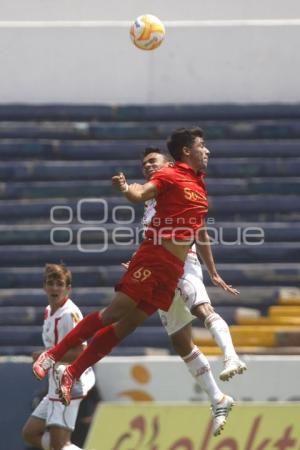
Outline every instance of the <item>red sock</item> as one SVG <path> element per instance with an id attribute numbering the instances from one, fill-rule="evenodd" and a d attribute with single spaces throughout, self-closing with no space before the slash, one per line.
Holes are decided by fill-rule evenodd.
<path id="1" fill-rule="evenodd" d="M 71 330 L 58 344 L 51 348 L 49 352 L 55 361 L 59 361 L 68 350 L 79 345 L 95 334 L 95 332 L 102 328 L 103 324 L 101 315 L 102 314 L 98 311 L 89 314 L 78 323 L 76 327 Z"/>
<path id="2" fill-rule="evenodd" d="M 120 340 L 116 335 L 113 325 L 110 325 L 97 332 L 91 341 L 88 346 L 70 366 L 68 366 L 70 373 L 77 379 L 79 379 L 83 372 L 89 367 L 90 367 L 109 353 L 111 352 L 112 348 L 116 346 Z"/>

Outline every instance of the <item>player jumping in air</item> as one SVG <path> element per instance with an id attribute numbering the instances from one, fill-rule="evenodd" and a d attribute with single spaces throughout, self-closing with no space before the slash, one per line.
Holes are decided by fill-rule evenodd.
<path id="1" fill-rule="evenodd" d="M 162 322 L 170 338 L 175 350 L 182 359 L 195 380 L 207 394 L 211 402 L 214 419 L 213 424 L 213 435 L 218 435 L 224 427 L 228 413 L 233 403 L 232 398 L 222 393 L 215 381 L 208 360 L 193 342 L 191 322 L 197 317 L 203 321 L 224 354 L 224 368 L 220 375 L 220 380 L 228 380 L 235 375 L 246 370 L 246 365 L 238 357 L 233 345 L 228 325 L 214 310 L 203 283 L 203 275 L 201 265 L 197 256 L 198 252 L 206 264 L 213 283 L 233 295 L 237 295 L 238 291 L 224 282 L 217 272 L 210 246 L 210 241 L 204 228 L 203 233 L 199 234 L 200 241 L 192 245 L 185 262 L 183 275 L 179 281 L 173 301 L 168 311 L 158 310 Z M 158 149 L 150 147 L 145 149 L 142 163 L 144 176 L 147 180 L 151 179 L 152 175 L 162 168 L 170 165 L 170 159 Z M 156 200 L 152 199 L 145 202 L 145 213 L 142 221 L 145 229 L 151 224 L 151 220 L 155 215 Z"/>
<path id="2" fill-rule="evenodd" d="M 171 305 L 178 282 L 184 271 L 184 263 L 192 243 L 198 239 L 199 231 L 203 228 L 208 208 L 207 195 L 204 182 L 203 172 L 207 167 L 209 151 L 205 146 L 202 129 L 189 129 L 175 130 L 168 142 L 168 148 L 175 161 L 174 166 L 164 168 L 155 173 L 148 183 L 128 185 L 123 175 L 113 176 L 113 182 L 131 202 L 143 202 L 156 198 L 156 212 L 146 233 L 146 237 L 131 261 L 128 270 L 115 287 L 116 294 L 110 305 L 101 311 L 89 314 L 58 344 L 46 352 L 42 353 L 33 365 L 33 372 L 40 379 L 44 378 L 49 369 L 70 349 L 89 338 L 93 337 L 88 346 L 74 362 L 66 368 L 61 380 L 60 393 L 62 402 L 69 405 L 71 389 L 74 383 L 86 369 L 107 355 L 120 341 L 131 333 L 140 324 L 159 309 L 167 311 Z"/>

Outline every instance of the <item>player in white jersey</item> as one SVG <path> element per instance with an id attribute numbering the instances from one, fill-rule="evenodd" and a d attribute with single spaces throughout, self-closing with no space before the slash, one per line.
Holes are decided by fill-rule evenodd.
<path id="1" fill-rule="evenodd" d="M 48 377 L 49 385 L 47 394 L 31 414 L 23 429 L 23 436 L 25 440 L 36 447 L 46 450 L 74 450 L 80 448 L 71 443 L 71 434 L 74 429 L 80 403 L 95 383 L 94 371 L 90 368 L 85 371 L 81 377 L 74 385 L 72 392 L 72 399 L 69 406 L 64 406 L 60 401 L 57 392 L 59 379 L 65 369 L 65 365 L 73 361 L 81 352 L 85 348 L 85 343 L 71 350 L 64 356 L 63 361 L 58 362 L 54 367 L 49 370 Z M 46 349 L 50 348 L 62 339 L 82 318 L 82 312 L 69 297 L 71 285 L 71 272 L 63 265 L 47 264 L 45 268 L 44 283 L 44 289 L 47 295 L 49 303 L 45 310 L 42 336 L 44 345 Z M 36 352 L 33 356 L 34 361 L 41 352 Z"/>
<path id="2" fill-rule="evenodd" d="M 224 369 L 219 376 L 222 381 L 228 380 L 233 376 L 246 370 L 246 366 L 238 357 L 233 345 L 228 325 L 214 310 L 204 285 L 202 270 L 197 254 L 199 253 L 207 267 L 213 283 L 232 295 L 237 295 L 238 291 L 224 281 L 217 272 L 211 250 L 209 237 L 205 229 L 198 235 L 201 241 L 193 245 L 186 259 L 183 276 L 179 281 L 177 290 L 172 304 L 168 311 L 159 310 L 161 320 L 170 338 L 175 351 L 180 355 L 198 384 L 205 390 L 211 400 L 214 419 L 213 430 L 215 435 L 220 434 L 232 405 L 234 401 L 228 396 L 223 394 L 218 387 L 211 372 L 208 360 L 193 343 L 191 323 L 196 317 L 203 320 L 205 325 L 221 349 L 224 355 Z M 146 179 L 150 179 L 152 174 L 170 162 L 157 148 L 147 148 L 144 153 L 143 164 L 143 172 Z M 146 202 L 143 223 L 144 227 L 148 227 L 155 212 L 155 199 Z"/>

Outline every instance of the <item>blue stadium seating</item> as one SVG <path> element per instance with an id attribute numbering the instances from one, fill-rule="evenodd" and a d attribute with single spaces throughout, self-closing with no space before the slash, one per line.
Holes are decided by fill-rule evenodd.
<path id="1" fill-rule="evenodd" d="M 77 245 L 72 245 L 53 246 L 49 245 L 41 246 L 7 246 L 3 245 L 0 262 L 0 267 L 14 266 L 15 267 L 40 266 L 46 264 L 47 262 L 56 263 L 62 260 L 68 265 L 110 265 L 128 261 L 137 247 L 127 245 L 118 247 L 111 245 L 99 244 L 81 245 L 85 251 L 79 251 Z M 234 243 L 223 245 L 216 245 L 214 248 L 214 253 L 216 260 L 220 263 L 249 263 L 256 261 L 267 263 L 279 263 L 283 261 L 290 263 L 299 263 L 300 253 L 300 243 L 289 242 L 273 243 L 274 242 L 261 245 L 234 245 Z"/>
<path id="2" fill-rule="evenodd" d="M 221 275 L 241 290 L 240 298 L 234 300 L 212 285 L 205 271 L 204 278 L 214 305 L 229 323 L 235 323 L 237 308 L 242 306 L 258 309 L 264 314 L 269 306 L 277 302 L 280 286 L 296 286 L 300 284 L 300 230 L 298 226 L 300 206 L 299 194 L 300 190 L 300 105 L 232 105 L 120 106 L 115 107 L 92 105 L 0 105 L 0 252 L 0 350 L 3 355 L 28 354 L 41 345 L 41 322 L 46 299 L 41 288 L 43 265 L 47 262 L 66 262 L 73 270 L 73 297 L 85 313 L 109 305 L 113 292 L 112 287 L 123 272 L 120 263 L 128 260 L 135 249 L 135 245 L 113 247 L 112 242 L 112 211 L 114 207 L 128 205 L 127 201 L 116 193 L 110 182 L 111 175 L 122 169 L 131 181 L 141 180 L 140 158 L 143 147 L 151 145 L 165 148 L 165 139 L 174 127 L 198 124 L 204 128 L 211 153 L 207 179 L 210 201 L 209 222 L 220 238 L 220 232 L 226 244 L 213 246 L 213 250 Z M 75 211 L 81 198 L 102 198 L 108 205 L 107 231 L 108 251 L 100 252 L 104 237 L 96 231 L 82 234 L 83 249 L 96 252 L 78 251 L 77 242 L 80 225 Z M 158 320 L 155 316 L 114 350 L 113 354 L 145 354 L 150 347 L 162 348 L 172 352 L 168 339 Z M 54 246 L 50 244 L 50 208 L 58 205 L 71 207 L 73 219 L 69 225 L 54 224 L 72 229 L 71 245 L 62 245 L 68 237 L 68 231 L 56 232 L 55 239 L 62 244 Z M 265 245 L 229 244 L 237 239 L 237 230 L 261 226 L 265 235 Z M 99 203 L 86 203 L 82 211 L 85 220 L 98 220 L 102 213 Z M 136 206 L 133 228 L 138 227 L 143 205 Z M 55 220 L 64 220 L 66 211 L 56 210 Z M 119 219 L 125 220 L 128 216 L 128 210 L 119 211 Z M 103 226 L 91 223 L 83 226 Z"/>
<path id="3" fill-rule="evenodd" d="M 223 277 L 231 281 L 234 285 L 247 286 L 278 286 L 279 281 L 281 286 L 297 285 L 300 278 L 300 267 L 299 263 L 287 263 L 283 265 L 280 263 L 271 263 L 267 266 L 263 263 L 251 264 L 253 263 L 240 263 L 228 264 L 218 264 L 218 268 Z M 109 287 L 115 285 L 119 278 L 124 274 L 124 270 L 121 265 L 117 265 L 74 266 L 70 266 L 73 276 L 72 287 Z M 43 278 L 42 267 L 34 267 L 12 268 L 0 267 L 0 289 L 12 289 L 19 285 L 24 288 L 40 288 Z M 204 270 L 204 281 L 207 286 L 211 285 L 210 279 L 206 270 Z"/>
<path id="4" fill-rule="evenodd" d="M 142 175 L 139 161 L 123 161 L 118 159 L 117 161 L 84 161 L 61 161 L 57 160 L 51 161 L 6 161 L 1 164 L 0 171 L 0 176 L 3 181 L 46 181 L 50 180 L 55 181 L 72 180 L 110 180 L 113 175 L 122 169 L 129 179 L 140 179 Z M 220 158 L 212 159 L 209 164 L 208 173 L 209 177 L 222 178 L 244 178 L 248 179 L 254 177 L 287 177 L 292 176 L 297 177 L 300 169 L 300 157 L 286 158 L 287 159 L 275 158 L 265 158 L 249 159 L 245 165 L 243 158 Z"/>
<path id="5" fill-rule="evenodd" d="M 0 140 L 0 154 L 3 161 L 12 159 L 25 161 L 30 159 L 70 161 L 91 160 L 112 161 L 112 154 L 115 160 L 127 161 L 132 160 L 136 161 L 140 159 L 144 146 L 152 146 L 161 148 L 162 150 L 166 149 L 165 141 L 161 139 L 133 140 L 116 141 L 112 140 L 87 140 L 83 141 L 73 140 L 41 140 L 21 138 L 13 138 L 11 139 Z M 246 158 L 249 160 L 256 158 L 274 158 L 299 157 L 299 140 L 295 139 L 267 140 L 262 139 L 248 140 L 243 140 L 241 146 L 241 141 L 237 140 L 228 140 L 223 137 L 221 140 L 209 140 L 208 145 L 212 152 L 213 158 Z"/>
<path id="6" fill-rule="evenodd" d="M 212 238 L 218 237 L 226 242 L 233 242 L 239 239 L 243 240 L 247 239 L 253 241 L 261 240 L 259 235 L 255 238 L 255 234 L 259 233 L 264 233 L 264 242 L 294 242 L 300 240 L 300 229 L 297 223 L 278 223 L 258 222 L 244 223 L 216 222 L 218 223 L 208 224 L 208 231 Z M 4 225 L 0 226 L 0 245 L 32 245 L 36 244 L 47 245 L 50 243 L 50 235 L 53 225 L 40 224 L 36 225 L 24 224 L 21 223 L 8 226 Z M 96 229 L 82 234 L 81 239 L 84 244 L 100 243 L 106 241 L 110 244 L 113 243 L 113 231 L 115 228 L 115 224 L 105 223 L 106 233 Z M 54 231 L 53 237 L 55 241 L 64 242 L 70 238 L 69 232 L 63 229 Z M 77 236 L 81 226 L 77 224 L 67 225 L 72 231 L 72 244 L 76 244 Z M 128 226 L 133 234 L 139 236 L 142 232 L 141 223 L 135 223 Z M 123 242 L 128 242 L 128 235 L 118 235 L 118 241 Z M 116 234 L 114 234 L 114 239 L 116 239 Z M 249 234 L 254 234 L 252 238 Z"/>
<path id="7" fill-rule="evenodd" d="M 84 181 L 58 181 L 54 183 L 50 181 L 40 181 L 30 182 L 26 181 L 20 182 L 2 182 L 0 194 L 0 199 L 27 199 L 54 198 L 58 199 L 63 198 L 78 198 L 83 195 L 86 197 L 98 197 L 100 192 L 102 196 L 108 197 L 116 195 L 116 191 L 112 186 L 110 180 L 94 181 L 86 180 Z M 249 179 L 245 178 L 233 178 L 223 179 L 207 178 L 207 185 L 210 196 L 217 196 L 234 195 L 238 192 L 239 195 L 270 194 L 300 194 L 300 182 L 299 177 L 290 177 L 281 177 L 280 179 L 273 177 L 264 178 L 254 177 Z M 132 181 L 140 182 L 142 181 L 137 179 Z"/>
<path id="8" fill-rule="evenodd" d="M 79 207 L 83 220 L 96 222 L 93 225 L 102 224 L 104 219 L 108 223 L 114 220 L 112 215 L 118 207 L 117 220 L 135 222 L 142 215 L 143 209 L 142 205 L 127 206 L 128 204 L 124 198 L 112 197 L 105 197 L 100 194 L 99 199 L 88 202 L 84 195 L 82 205 L 73 199 L 59 199 L 27 201 L 19 200 L 0 200 L 0 217 L 1 223 L 31 223 L 34 221 L 49 223 L 51 211 L 55 206 L 54 219 L 58 221 L 68 220 L 70 213 L 66 212 L 66 207 L 72 210 L 72 221 L 78 223 L 76 215 Z M 210 204 L 208 217 L 217 221 L 233 220 L 240 221 L 264 221 L 266 216 L 272 216 L 274 221 L 278 221 L 281 214 L 288 217 L 300 211 L 300 199 L 299 195 L 284 195 L 260 195 L 242 196 L 236 195 L 218 196 L 209 196 Z M 107 211 L 107 220 L 104 218 Z"/>
<path id="9" fill-rule="evenodd" d="M 24 138 L 29 139 L 78 139 L 82 140 L 93 139 L 110 140 L 108 139 L 122 140 L 147 139 L 145 140 L 158 139 L 163 139 L 171 133 L 174 128 L 176 128 L 194 125 L 199 123 L 199 118 L 195 117 L 194 121 L 180 118 L 173 121 L 154 121 L 146 120 L 142 122 L 130 121 L 111 121 L 107 122 L 99 121 L 63 121 L 57 122 L 29 121 L 20 121 L 0 122 L 0 139 Z M 206 131 L 207 139 L 282 139 L 286 138 L 293 139 L 298 139 L 300 136 L 300 126 L 298 118 L 280 119 L 241 119 L 211 120 L 201 119 L 201 125 Z"/>
<path id="10" fill-rule="evenodd" d="M 300 106 L 296 104 L 278 104 L 253 104 L 249 105 L 235 104 L 213 104 L 197 105 L 193 104 L 167 105 L 115 105 L 111 107 L 107 105 L 81 105 L 56 104 L 46 105 L 0 104 L 0 119 L 8 121 L 19 121 L 41 120 L 58 121 L 63 120 L 72 121 L 91 120 L 110 121 L 141 121 L 152 120 L 175 121 L 179 119 L 188 121 L 214 119 L 212 120 L 271 119 L 288 119 L 299 118 L 300 114 Z"/>
<path id="11" fill-rule="evenodd" d="M 255 285 L 247 286 L 236 284 L 240 291 L 239 297 L 234 299 L 234 305 L 239 306 L 252 307 L 257 308 L 261 305 L 265 307 L 275 303 L 278 296 L 279 286 L 257 286 Z M 0 307 L 7 307 L 12 305 L 17 306 L 32 306 L 41 307 L 46 306 L 46 300 L 42 289 L 31 288 L 17 289 L 1 289 L 0 294 Z M 89 287 L 74 287 L 72 291 L 72 298 L 76 299 L 76 303 L 81 307 L 86 307 L 88 306 L 101 309 L 110 303 L 113 295 L 114 289 L 109 287 L 99 287 L 91 286 Z M 222 290 L 210 284 L 207 288 L 209 294 L 215 306 L 232 306 L 232 298 L 229 294 L 224 294 Z"/>

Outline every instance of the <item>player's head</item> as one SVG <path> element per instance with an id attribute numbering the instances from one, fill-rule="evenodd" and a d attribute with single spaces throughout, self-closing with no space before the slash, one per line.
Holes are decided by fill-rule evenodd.
<path id="1" fill-rule="evenodd" d="M 170 153 L 174 160 L 184 162 L 190 165 L 193 169 L 197 171 L 206 169 L 208 161 L 209 150 L 205 146 L 204 137 L 204 133 L 202 129 L 198 127 L 192 128 L 182 128 L 175 130 L 167 141 L 167 146 Z"/>
<path id="2" fill-rule="evenodd" d="M 158 148 L 154 147 L 146 147 L 142 156 L 143 173 L 146 179 L 150 179 L 153 174 L 158 170 L 169 165 L 171 163 L 171 159 Z"/>
<path id="3" fill-rule="evenodd" d="M 48 297 L 48 300 L 51 305 L 58 307 L 62 304 L 67 297 L 70 291 L 71 287 L 72 276 L 70 270 L 63 264 L 46 264 L 44 271 L 44 289 Z"/>

